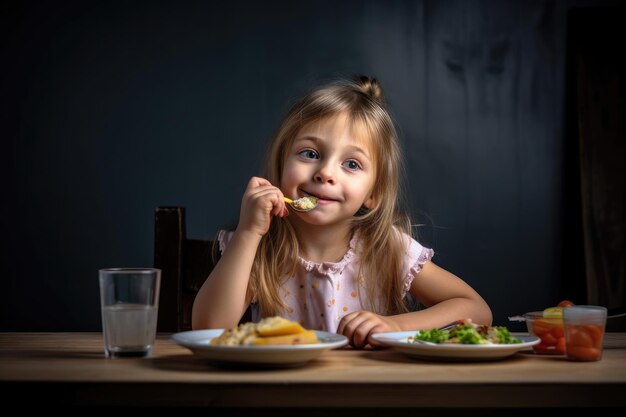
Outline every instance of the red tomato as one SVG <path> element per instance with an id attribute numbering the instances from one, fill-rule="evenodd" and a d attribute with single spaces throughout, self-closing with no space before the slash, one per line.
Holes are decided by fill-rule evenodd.
<path id="1" fill-rule="evenodd" d="M 556 347 L 556 351 L 561 354 L 565 354 L 566 352 L 566 342 L 565 337 L 561 337 L 560 339 L 559 337 Z"/>
<path id="2" fill-rule="evenodd" d="M 603 326 L 601 325 L 587 324 L 589 325 L 585 325 L 581 326 L 581 330 L 583 329 L 590 335 L 593 340 L 596 347 L 600 347 L 602 343 L 603 335 Z"/>
<path id="3" fill-rule="evenodd" d="M 572 306 L 576 305 L 572 302 L 568 300 L 564 300 L 558 303 L 559 308 L 560 307 L 566 307 Z"/>
<path id="4" fill-rule="evenodd" d="M 550 332 L 553 326 L 548 322 L 545 320 L 539 319 L 532 322 L 532 332 L 537 336 L 541 338 L 544 333 Z"/>
<path id="5" fill-rule="evenodd" d="M 554 326 L 550 331 L 551 334 L 556 338 L 563 338 L 564 336 L 564 331 L 563 327 L 558 326 Z"/>
<path id="6" fill-rule="evenodd" d="M 579 326 L 568 326 L 569 339 L 568 340 L 568 347 L 581 347 L 590 348 L 595 346 L 592 336 Z"/>
<path id="7" fill-rule="evenodd" d="M 567 357 L 570 359 L 582 361 L 594 361 L 600 359 L 600 350 L 592 347 L 568 346 L 567 349 Z"/>
<path id="8" fill-rule="evenodd" d="M 543 344 L 547 346 L 553 346 L 557 345 L 558 339 L 554 337 L 551 333 L 552 332 L 546 332 L 540 337 L 542 341 Z"/>

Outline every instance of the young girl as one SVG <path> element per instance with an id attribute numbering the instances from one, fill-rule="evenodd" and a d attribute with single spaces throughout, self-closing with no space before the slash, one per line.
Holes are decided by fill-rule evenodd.
<path id="1" fill-rule="evenodd" d="M 275 314 L 299 322 L 305 327 L 339 333 L 348 337 L 352 346 L 360 348 L 376 342 L 369 336 L 377 332 L 425 329 L 442 326 L 458 319 L 471 318 L 474 322 L 491 325 L 491 312 L 484 300 L 466 282 L 431 262 L 433 252 L 411 238 L 411 225 L 407 216 L 399 214 L 401 156 L 395 127 L 384 103 L 381 87 L 375 79 L 359 76 L 355 81 L 343 81 L 313 91 L 294 105 L 285 118 L 270 146 L 264 178 L 255 177 L 250 180 L 242 198 L 239 224 L 234 232 L 221 231 L 218 237 L 222 256 L 195 298 L 192 317 L 193 328 L 234 328 L 251 303 L 253 321 Z M 282 197 L 294 199 L 305 196 L 318 197 L 318 206 L 309 212 L 290 211 Z M 408 292 L 427 309 L 409 312 L 404 301 Z"/>

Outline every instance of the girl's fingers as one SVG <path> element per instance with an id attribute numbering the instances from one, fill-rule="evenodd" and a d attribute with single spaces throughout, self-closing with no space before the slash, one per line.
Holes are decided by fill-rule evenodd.
<path id="1" fill-rule="evenodd" d="M 369 336 L 378 324 L 375 320 L 364 320 L 355 330 L 352 340 L 352 345 L 357 348 L 363 348 L 368 342 Z"/>
<path id="2" fill-rule="evenodd" d="M 340 323 L 339 322 L 337 329 L 337 333 L 342 335 L 344 334 L 344 330 L 346 326 L 350 319 L 355 313 L 351 313 L 341 318 Z"/>
<path id="3" fill-rule="evenodd" d="M 252 201 L 261 201 L 261 205 L 273 215 L 283 217 L 281 214 L 287 210 L 283 198 L 282 192 L 276 187 L 269 185 L 263 185 L 250 190 L 249 196 Z"/>
<path id="4" fill-rule="evenodd" d="M 286 210 L 282 192 L 265 179 L 258 177 L 253 177 L 248 183 L 242 199 L 240 213 L 239 227 L 243 230 L 250 230 L 256 232 L 261 236 L 265 234 L 269 229 L 272 216 L 282 216 Z"/>
<path id="5" fill-rule="evenodd" d="M 372 338 L 370 338 L 371 335 L 375 333 L 386 331 L 380 323 L 376 323 L 378 324 L 374 325 L 368 334 L 366 338 L 366 343 L 367 343 L 373 348 L 380 348 L 385 347 L 385 345 L 379 342 L 378 342 Z"/>
<path id="6" fill-rule="evenodd" d="M 367 316 L 361 312 L 355 312 L 347 315 L 343 317 L 337 329 L 337 333 L 342 334 L 348 338 L 352 343 L 354 335 L 357 329 L 363 322 L 367 320 Z"/>
<path id="7" fill-rule="evenodd" d="M 344 316 L 338 326 L 337 333 L 342 334 L 348 338 L 351 345 L 357 348 L 364 348 L 368 343 L 372 346 L 379 346 L 381 345 L 372 340 L 370 342 L 370 335 L 377 332 L 388 330 L 387 327 L 381 317 L 369 311 L 357 311 Z"/>
<path id="8" fill-rule="evenodd" d="M 263 178 L 259 177 L 252 177 L 249 181 L 246 188 L 249 190 L 263 186 L 272 186 L 272 184 L 267 180 Z"/>
<path id="9" fill-rule="evenodd" d="M 356 311 L 358 312 L 353 312 L 346 315 L 342 318 L 338 326 L 337 333 L 343 334 L 347 331 L 352 332 L 361 320 L 355 321 L 359 316 L 363 316 L 364 311 Z"/>

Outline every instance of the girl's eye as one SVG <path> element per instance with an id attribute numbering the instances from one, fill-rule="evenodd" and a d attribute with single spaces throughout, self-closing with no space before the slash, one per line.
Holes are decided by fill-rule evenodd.
<path id="1" fill-rule="evenodd" d="M 353 170 L 357 170 L 361 169 L 361 167 L 359 163 L 355 160 L 346 160 L 343 165 L 349 169 L 355 171 Z"/>
<path id="2" fill-rule="evenodd" d="M 318 153 L 311 149 L 306 149 L 300 152 L 299 151 L 299 155 L 309 159 L 317 159 L 319 158 Z"/>

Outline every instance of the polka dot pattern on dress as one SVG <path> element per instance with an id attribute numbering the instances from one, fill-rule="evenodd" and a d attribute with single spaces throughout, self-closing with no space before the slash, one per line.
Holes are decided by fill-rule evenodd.
<path id="1" fill-rule="evenodd" d="M 294 276 L 284 277 L 282 286 L 278 293 L 284 305 L 284 315 L 286 319 L 299 322 L 306 328 L 335 332 L 340 321 L 346 314 L 367 309 L 361 302 L 360 294 L 365 285 L 364 277 L 359 274 L 361 267 L 358 252 L 358 231 L 350 241 L 349 249 L 340 261 L 335 263 L 330 262 L 316 263 L 299 257 Z M 413 279 L 418 279 L 423 264 L 431 259 L 434 253 L 431 249 L 423 247 L 416 241 L 409 238 L 403 268 L 404 277 L 403 282 L 405 292 L 409 289 Z M 233 232 L 219 231 L 218 240 L 222 253 L 232 237 Z M 257 321 L 262 318 L 259 305 L 252 303 L 252 320 Z"/>

